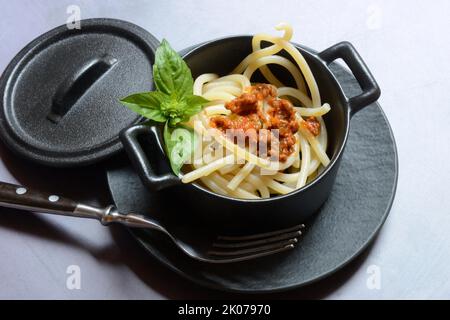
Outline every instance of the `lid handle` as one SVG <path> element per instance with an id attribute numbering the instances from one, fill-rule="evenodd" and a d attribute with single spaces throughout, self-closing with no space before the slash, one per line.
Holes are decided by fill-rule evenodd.
<path id="1" fill-rule="evenodd" d="M 92 85 L 113 67 L 117 63 L 117 59 L 109 55 L 105 55 L 105 56 L 91 60 L 81 68 L 73 75 L 66 78 L 56 91 L 53 101 L 50 113 L 47 115 L 47 119 L 56 124 L 60 121 L 75 104 L 89 89 Z"/>

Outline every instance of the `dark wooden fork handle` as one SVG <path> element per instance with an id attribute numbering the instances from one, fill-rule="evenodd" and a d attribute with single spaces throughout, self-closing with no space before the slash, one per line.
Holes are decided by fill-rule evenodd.
<path id="1" fill-rule="evenodd" d="M 82 204 L 70 199 L 61 197 L 54 194 L 50 194 L 35 190 L 29 189 L 25 187 L 7 183 L 0 182 L 0 206 L 54 214 L 99 220 L 104 225 L 108 225 L 112 223 L 119 223 L 130 227 L 141 228 L 148 228 L 168 233 L 165 229 L 156 222 L 149 218 L 144 216 L 130 213 L 124 214 L 118 212 L 116 207 L 112 205 L 102 208 Z"/>
<path id="2" fill-rule="evenodd" d="M 0 182 L 0 204 L 4 206 L 35 211 L 46 211 L 63 213 L 73 213 L 77 207 L 77 202 L 68 198 L 64 198 L 54 194 L 50 194 L 20 186 L 2 182 Z"/>

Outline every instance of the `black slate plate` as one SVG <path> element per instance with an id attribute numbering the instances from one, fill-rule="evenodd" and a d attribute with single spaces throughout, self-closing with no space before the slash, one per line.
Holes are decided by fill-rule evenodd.
<path id="1" fill-rule="evenodd" d="M 156 232 L 137 230 L 131 230 L 132 234 L 147 251 L 174 271 L 195 282 L 208 287 L 227 291 L 253 293 L 281 291 L 300 287 L 322 279 L 342 268 L 362 252 L 371 242 L 383 224 L 389 212 L 395 195 L 398 173 L 398 160 L 395 142 L 390 126 L 381 108 L 377 103 L 361 111 L 352 119 L 349 139 L 333 191 L 329 199 L 315 218 L 307 223 L 307 232 L 295 249 L 286 253 L 252 261 L 228 265 L 214 265 L 199 263 L 185 256 L 161 235 Z M 188 228 L 189 208 L 183 207 L 183 202 L 176 199 L 164 199 L 147 191 L 129 164 L 109 170 L 107 174 L 110 190 L 114 201 L 121 212 L 133 212 L 155 216 L 174 214 L 180 216 L 180 224 Z M 331 67 L 348 96 L 354 96 L 360 89 L 352 76 L 341 65 L 335 64 Z M 163 202 L 171 202 L 170 207 L 164 206 L 164 210 L 158 210 Z"/>

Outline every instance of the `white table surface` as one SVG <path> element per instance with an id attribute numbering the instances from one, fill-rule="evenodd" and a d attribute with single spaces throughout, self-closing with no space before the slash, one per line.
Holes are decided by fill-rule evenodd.
<path id="1" fill-rule="evenodd" d="M 305 289 L 264 297 L 283 298 L 318 298 L 337 299 L 360 298 L 376 299 L 395 298 L 450 298 L 450 194 L 448 190 L 450 179 L 450 100 L 449 96 L 450 86 L 450 2 L 446 0 L 421 1 L 353 0 L 252 1 L 232 0 L 223 1 L 91 0 L 0 0 L 0 73 L 23 46 L 44 32 L 67 22 L 67 5 L 76 4 L 81 8 L 81 18 L 104 17 L 118 18 L 133 22 L 152 32 L 158 39 L 167 38 L 177 50 L 208 39 L 237 34 L 268 32 L 280 21 L 290 22 L 295 28 L 294 40 L 320 51 L 344 39 L 353 43 L 369 66 L 382 88 L 381 104 L 393 128 L 399 152 L 400 172 L 397 195 L 389 217 L 373 246 L 352 264 L 332 277 Z M 108 299 L 221 298 L 229 295 L 204 289 L 177 276 L 144 253 L 122 228 L 103 228 L 96 222 L 62 217 L 38 215 L 0 208 L 0 298 L 63 299 Z M 77 199 L 90 199 L 90 203 L 106 203 L 108 199 L 104 178 L 96 168 L 69 173 L 37 168 L 15 157 L 0 144 L 0 180 L 19 183 L 71 196 Z M 81 270 L 81 290 L 70 290 L 66 287 L 67 267 L 77 264 Z M 372 266 L 379 270 L 380 288 L 376 289 L 366 286 Z"/>

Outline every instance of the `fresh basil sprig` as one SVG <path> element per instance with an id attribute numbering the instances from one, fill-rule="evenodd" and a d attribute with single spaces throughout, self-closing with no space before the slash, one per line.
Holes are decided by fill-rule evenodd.
<path id="1" fill-rule="evenodd" d="M 171 166 L 174 173 L 178 175 L 182 166 L 191 155 L 194 149 L 194 134 L 193 130 L 180 124 L 187 121 L 194 115 L 198 113 L 202 110 L 202 106 L 209 101 L 202 97 L 193 95 L 193 80 L 191 72 L 187 65 L 177 52 L 172 49 L 167 41 L 163 40 L 161 44 L 156 51 L 155 58 L 155 63 L 153 67 L 153 78 L 157 90 L 152 92 L 146 92 L 133 94 L 120 100 L 126 107 L 148 119 L 158 122 L 165 122 L 164 137 L 167 154 L 170 160 Z"/>

